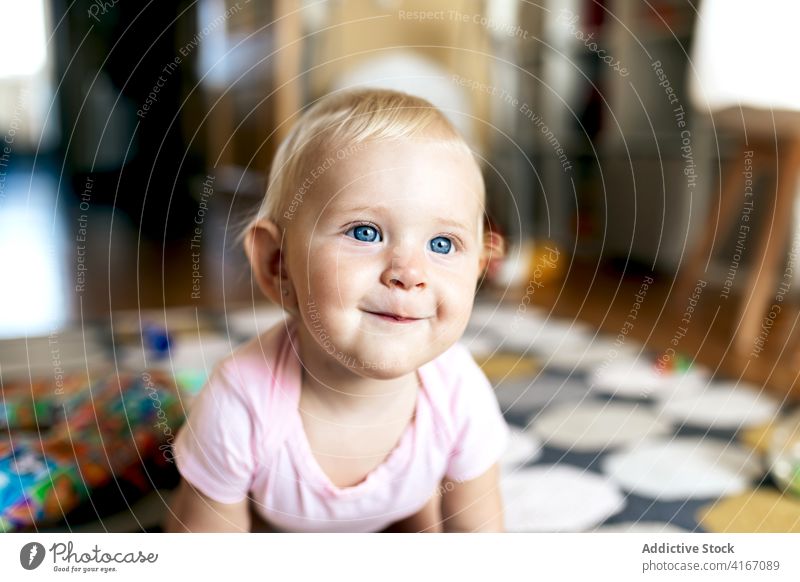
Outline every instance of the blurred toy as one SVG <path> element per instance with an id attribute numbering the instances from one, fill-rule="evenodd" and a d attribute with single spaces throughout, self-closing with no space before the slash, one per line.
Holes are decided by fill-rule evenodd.
<path id="1" fill-rule="evenodd" d="M 44 379 L 18 380 L 4 383 L 2 387 L 2 398 L 0 398 L 0 429 L 32 430 L 37 428 L 47 428 L 63 420 L 65 410 L 84 398 L 87 385 L 87 376 L 83 373 L 72 373 Z"/>
<path id="2" fill-rule="evenodd" d="M 559 247 L 555 242 L 547 240 L 538 240 L 533 243 L 531 261 L 529 265 L 528 276 L 530 281 L 535 281 L 542 284 L 547 284 L 558 280 L 563 277 L 565 267 L 564 263 L 566 258 Z"/>
<path id="3" fill-rule="evenodd" d="M 662 354 L 656 359 L 655 368 L 659 374 L 687 374 L 692 368 L 692 359 L 672 350 L 668 350 Z"/>
<path id="4" fill-rule="evenodd" d="M 144 349 L 157 360 L 163 359 L 169 356 L 170 349 L 174 349 L 174 343 L 171 336 L 167 330 L 160 326 L 147 323 L 142 327 L 142 338 Z"/>
<path id="5" fill-rule="evenodd" d="M 540 241 L 527 240 L 510 244 L 502 261 L 497 267 L 493 282 L 497 285 L 506 288 L 515 288 L 522 289 L 527 287 L 534 290 L 539 289 L 563 277 L 565 260 L 563 253 L 555 243 L 544 240 Z"/>
<path id="6" fill-rule="evenodd" d="M 778 422 L 777 426 L 772 433 L 768 456 L 772 476 L 781 488 L 790 493 L 800 496 L 800 408 Z"/>
<path id="7" fill-rule="evenodd" d="M 93 490 L 115 480 L 122 480 L 145 493 L 152 485 L 146 465 L 166 467 L 173 462 L 171 448 L 175 434 L 185 417 L 184 403 L 190 398 L 169 374 L 159 371 L 147 371 L 139 374 L 127 373 L 106 375 L 91 381 L 84 375 L 67 376 L 63 381 L 64 393 L 56 394 L 52 381 L 29 384 L 26 390 L 17 385 L 3 388 L 7 409 L 15 412 L 5 416 L 13 430 L 0 436 L 0 532 L 61 519 L 72 509 L 89 498 Z M 35 429 L 37 419 L 52 422 L 52 427 L 38 426 L 37 432 L 24 432 L 19 427 L 30 425 L 31 417 L 27 416 L 32 409 Z"/>

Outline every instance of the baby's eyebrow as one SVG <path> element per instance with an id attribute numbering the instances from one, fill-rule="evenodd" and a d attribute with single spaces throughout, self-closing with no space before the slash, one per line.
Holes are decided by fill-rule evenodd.
<path id="1" fill-rule="evenodd" d="M 361 213 L 365 212 L 390 213 L 392 208 L 382 205 L 370 205 L 368 206 L 363 206 L 340 208 L 333 208 L 333 213 L 338 214 Z M 466 232 L 471 232 L 472 230 L 463 223 L 451 218 L 440 217 L 436 219 L 436 223 L 455 228 L 464 230 Z"/>
<path id="2" fill-rule="evenodd" d="M 333 207 L 333 212 L 345 213 L 362 212 L 370 210 L 375 211 L 382 211 L 386 210 L 386 207 L 379 205 L 375 205 L 373 206 L 364 206 L 341 208 Z"/>
<path id="3" fill-rule="evenodd" d="M 445 225 L 461 229 L 465 231 L 470 232 L 471 229 L 462 223 L 458 221 L 452 219 L 446 218 L 441 218 L 438 222 Z"/>

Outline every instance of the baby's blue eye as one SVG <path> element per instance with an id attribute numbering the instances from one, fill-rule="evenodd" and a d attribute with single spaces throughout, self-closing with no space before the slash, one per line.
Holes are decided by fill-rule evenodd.
<path id="1" fill-rule="evenodd" d="M 380 235 L 376 228 L 368 225 L 361 225 L 349 229 L 346 234 L 362 242 L 380 242 Z"/>
<path id="2" fill-rule="evenodd" d="M 431 250 L 437 253 L 444 254 L 449 254 L 452 247 L 452 241 L 446 237 L 438 236 L 431 240 L 429 244 Z"/>

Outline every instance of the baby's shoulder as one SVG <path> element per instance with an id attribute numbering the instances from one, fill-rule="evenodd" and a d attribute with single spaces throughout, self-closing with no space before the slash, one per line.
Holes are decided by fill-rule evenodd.
<path id="1" fill-rule="evenodd" d="M 280 394 L 285 388 L 290 375 L 286 371 L 287 362 L 288 336 L 289 330 L 281 323 L 236 348 L 231 354 L 216 365 L 207 384 L 206 389 L 236 400 L 241 405 L 246 407 L 254 414 L 275 413 L 280 414 L 279 409 L 285 400 Z"/>
<path id="2" fill-rule="evenodd" d="M 467 401 L 475 397 L 478 392 L 492 391 L 491 386 L 486 376 L 474 359 L 466 346 L 458 342 L 428 364 L 429 369 L 437 384 L 439 402 L 452 410 L 459 408 Z"/>

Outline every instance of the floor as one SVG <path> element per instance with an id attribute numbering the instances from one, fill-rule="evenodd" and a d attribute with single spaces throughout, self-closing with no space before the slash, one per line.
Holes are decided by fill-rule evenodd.
<path id="1" fill-rule="evenodd" d="M 770 322 L 770 332 L 762 351 L 742 357 L 734 353 L 732 338 L 737 326 L 738 295 L 723 297 L 713 279 L 699 294 L 699 300 L 694 304 L 692 297 L 677 298 L 672 294 L 673 276 L 615 263 L 601 263 L 585 260 L 573 264 L 564 278 L 536 290 L 532 302 L 550 314 L 584 323 L 615 337 L 624 330 L 627 336 L 645 345 L 648 349 L 663 355 L 670 348 L 692 362 L 703 365 L 716 374 L 737 378 L 762 385 L 778 398 L 796 401 L 800 400 L 800 358 L 800 327 L 797 322 L 800 311 L 797 298 L 786 301 L 780 314 Z M 518 306 L 524 293 L 491 293 L 492 300 L 502 300 L 504 305 Z M 653 280 L 642 295 L 642 283 Z M 688 324 L 682 322 L 691 308 L 691 314 Z M 635 319 L 629 317 L 639 303 Z"/>
<path id="2" fill-rule="evenodd" d="M 698 365 L 658 369 L 657 355 L 636 341 L 598 333 L 594 327 L 532 309 L 521 314 L 515 309 L 480 300 L 463 340 L 492 382 L 505 417 L 512 430 L 512 439 L 502 461 L 502 486 L 508 530 L 525 532 L 622 531 L 800 532 L 800 480 L 792 475 L 800 463 L 778 437 L 782 430 L 797 441 L 798 412 L 753 384 L 727 377 L 710 378 L 710 370 Z M 138 312 L 120 313 L 112 344 L 100 340 L 92 351 L 114 356 L 121 370 L 207 371 L 233 347 L 283 319 L 278 309 L 268 307 L 204 312 L 199 320 L 188 309 L 166 311 L 170 335 L 175 339 L 171 359 L 148 359 L 134 330 L 139 325 Z M 172 469 L 166 474 L 151 472 L 148 478 L 160 488 L 146 495 L 110 483 L 59 522 L 38 529 L 44 531 L 159 531 L 169 494 Z M 73 363 L 62 354 L 63 364 L 82 363 L 81 350 L 76 350 Z M 793 487 L 797 495 L 780 493 L 785 486 Z"/>

